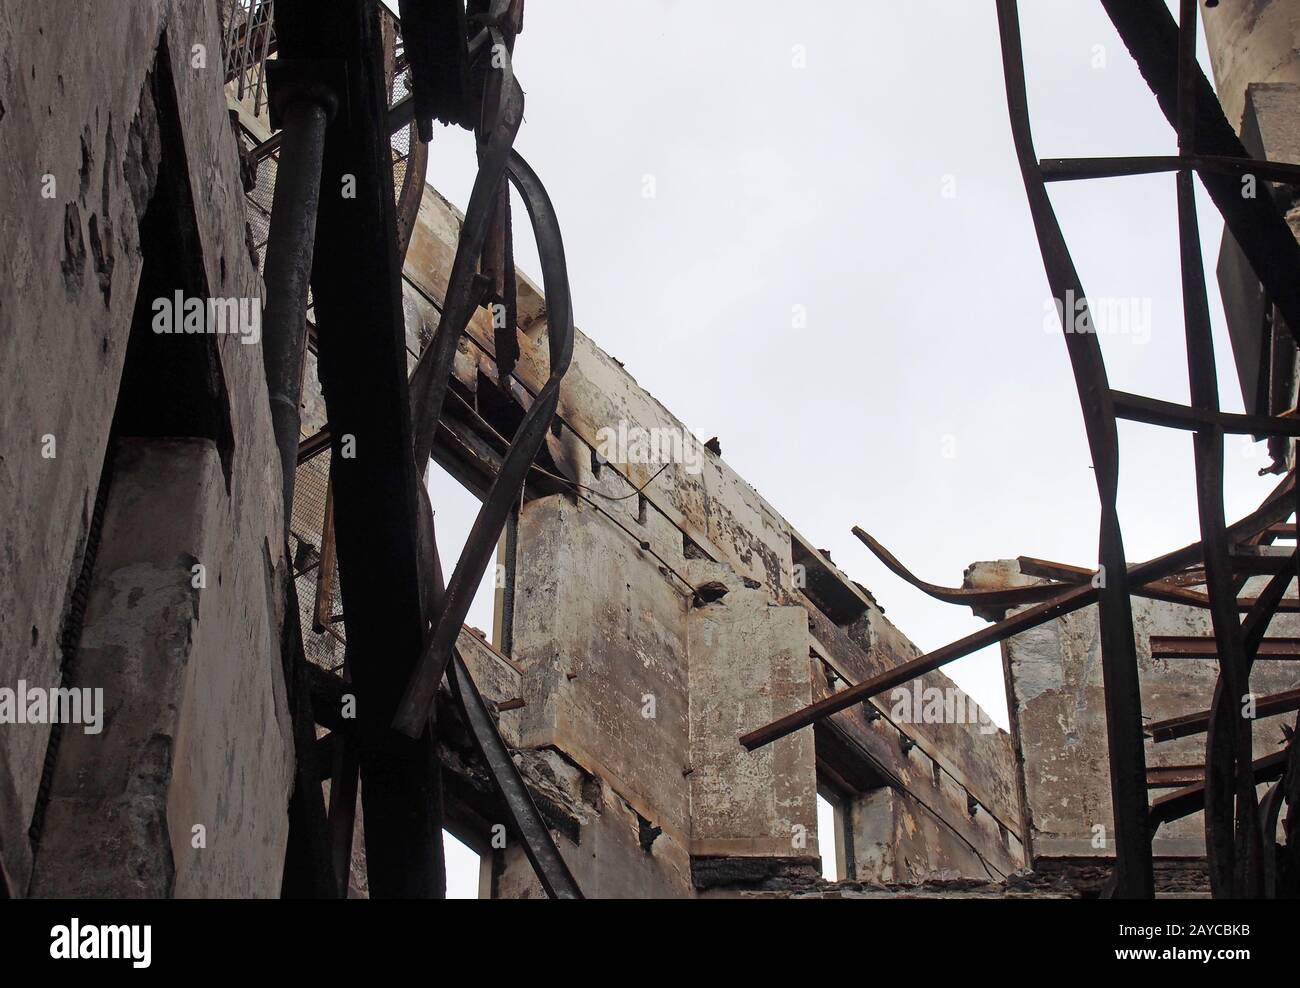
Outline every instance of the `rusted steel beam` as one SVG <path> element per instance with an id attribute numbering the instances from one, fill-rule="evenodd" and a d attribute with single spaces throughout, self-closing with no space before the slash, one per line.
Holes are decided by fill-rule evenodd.
<path id="1" fill-rule="evenodd" d="M 1221 653 L 1215 638 L 1192 636 L 1152 636 L 1150 640 L 1152 659 L 1217 659 Z M 1300 638 L 1270 638 L 1261 642 L 1257 655 L 1258 659 L 1291 661 L 1300 659 Z"/>
<path id="2" fill-rule="evenodd" d="M 423 627 L 418 583 L 416 473 L 411 457 L 411 423 L 406 391 L 406 356 L 393 181 L 380 8 L 370 0 L 339 0 L 326 4 L 296 0 L 276 5 L 280 58 L 331 59 L 347 64 L 347 96 L 326 132 L 322 186 L 336 193 L 321 196 L 311 282 L 318 333 L 318 366 L 333 443 L 332 490 L 339 577 L 347 623 L 347 661 L 357 702 L 357 722 L 368 875 L 374 897 L 436 897 L 442 892 L 441 821 L 429 770 L 432 747 L 427 731 L 413 740 L 391 729 L 391 719 L 420 649 Z M 355 177 L 356 199 L 338 196 L 345 175 Z"/>
<path id="3" fill-rule="evenodd" d="M 331 437 L 327 427 L 311 436 L 301 440 L 298 445 L 297 461 L 299 465 L 331 447 Z"/>
<path id="4" fill-rule="evenodd" d="M 1216 702 L 1207 734 L 1205 803 L 1206 844 L 1212 889 L 1217 896 L 1258 894 L 1262 878 L 1257 799 L 1249 765 L 1251 754 L 1251 722 L 1234 717 L 1216 731 L 1222 706 Z M 1241 697 L 1248 685 L 1249 664 L 1237 608 L 1223 503 L 1224 432 L 1218 421 L 1201 424 L 1193 434 L 1198 514 L 1203 546 L 1210 614 L 1220 667 L 1219 678 L 1227 697 Z M 1194 172 L 1186 167 L 1176 173 L 1176 190 L 1180 261 L 1189 388 L 1192 408 L 1212 419 L 1220 414 L 1217 377 L 1195 199 Z M 1199 71 L 1195 57 L 1198 0 L 1181 0 L 1176 63 L 1176 121 L 1179 153 L 1184 156 L 1195 152 L 1199 137 L 1197 112 Z M 1228 779 L 1235 779 L 1235 821 Z"/>
<path id="5" fill-rule="evenodd" d="M 1243 706 L 1249 694 L 1233 692 L 1222 670 L 1217 680 L 1206 724 L 1206 770 L 1205 775 L 1206 839 L 1212 882 L 1221 894 L 1259 895 L 1269 878 L 1265 870 L 1270 866 L 1259 827 L 1254 779 L 1247 765 L 1253 753 L 1252 731 L 1253 719 L 1245 717 Z M 1250 673 L 1280 600 L 1292 580 L 1289 572 L 1273 576 L 1242 623 L 1243 662 L 1237 680 L 1248 687 Z M 1240 791 L 1249 786 L 1249 801 L 1243 801 Z M 1235 815 L 1231 813 L 1234 787 L 1237 791 Z M 1269 537 L 1267 529 L 1251 542 Z M 1225 737 L 1230 731 L 1237 734 L 1230 739 Z M 1239 580 L 1234 583 L 1234 592 L 1241 584 Z M 1230 742 L 1239 747 L 1232 752 Z"/>
<path id="6" fill-rule="evenodd" d="M 476 271 L 497 205 L 499 188 L 511 160 L 513 143 L 523 117 L 524 95 L 512 71 L 510 55 L 503 50 L 501 72 L 505 78 L 493 91 L 499 103 L 491 117 L 496 123 L 479 148 L 479 163 L 448 280 L 438 327 L 432 344 L 423 351 L 409 380 L 415 422 L 414 455 L 416 463 L 425 464 L 429 459 L 450 380 L 452 365 L 461 335 L 482 298 L 482 286 Z"/>
<path id="7" fill-rule="evenodd" d="M 1153 742 L 1160 743 L 1206 732 L 1211 711 L 1205 710 L 1152 723 L 1146 725 L 1146 732 Z M 1255 702 L 1255 718 L 1260 719 L 1300 709 L 1300 688 L 1259 698 Z"/>
<path id="8" fill-rule="evenodd" d="M 1287 597 L 1279 601 L 1277 608 L 1278 613 L 1293 613 L 1300 612 L 1300 601 L 1295 598 Z M 1254 597 L 1240 597 L 1238 601 L 1238 610 L 1245 612 L 1251 611 L 1257 604 L 1260 598 Z"/>
<path id="9" fill-rule="evenodd" d="M 839 711 L 862 702 L 982 648 L 1065 615 L 1095 602 L 1099 591 L 1089 584 L 1064 590 L 1050 600 L 1026 609 L 965 637 L 862 682 L 830 697 L 794 712 L 740 737 L 739 742 L 748 750 L 759 748 Z"/>
<path id="10" fill-rule="evenodd" d="M 1062 591 L 1059 596 L 1018 613 L 940 649 L 917 658 L 818 703 L 813 704 L 742 736 L 739 743 L 750 750 L 766 745 L 829 715 L 851 706 L 987 646 L 1096 602 L 1099 589 L 1088 584 Z M 1245 540 L 1290 514 L 1294 510 L 1288 496 L 1296 490 L 1296 476 L 1293 470 L 1286 475 L 1258 508 L 1229 527 L 1228 534 L 1233 540 Z M 1200 557 L 1201 547 L 1198 541 L 1129 569 L 1129 582 L 1134 585 L 1149 584 L 1195 563 Z"/>
<path id="11" fill-rule="evenodd" d="M 399 5 L 406 53 L 413 81 L 414 115 L 420 140 L 427 143 L 433 139 L 432 120 L 472 129 L 474 124 L 474 104 L 470 94 L 468 35 L 464 0 L 401 0 Z"/>
<path id="12" fill-rule="evenodd" d="M 1190 167 L 1200 172 L 1209 171 L 1241 177 L 1249 174 L 1263 180 L 1300 185 L 1300 164 L 1213 155 L 1190 154 L 1181 156 L 1144 156 L 1043 159 L 1040 163 L 1045 180 L 1050 182 L 1117 177 L 1173 172 Z"/>
<path id="13" fill-rule="evenodd" d="M 503 177 L 499 184 L 496 202 L 488 228 L 480 260 L 480 275 L 484 280 L 486 301 L 491 302 L 494 348 L 500 380 L 509 379 L 519 355 L 516 328 L 518 320 L 517 289 L 514 259 L 509 186 Z M 468 13 L 472 21 L 491 20 L 500 34 L 500 41 L 508 54 L 513 55 L 516 36 L 522 25 L 523 0 L 506 0 L 490 5 L 488 0 L 470 0 Z M 481 105 L 484 111 L 475 127 L 479 142 L 496 127 L 495 115 L 503 73 L 493 67 L 499 56 L 492 59 L 479 59 L 472 68 L 473 85 L 482 93 Z"/>
<path id="14" fill-rule="evenodd" d="M 1100 344 L 1095 334 L 1074 332 L 1076 313 L 1066 311 L 1061 299 L 1082 299 L 1084 319 L 1089 319 L 1085 292 L 1056 217 L 1035 152 L 1029 116 L 1018 14 L 1015 0 L 998 0 L 997 9 L 1008 109 L 1015 148 L 1047 278 L 1058 307 L 1066 349 L 1070 359 L 1092 459 L 1100 506 L 1099 559 L 1102 576 L 1098 600 L 1116 856 L 1116 894 L 1121 897 L 1151 897 L 1154 887 L 1145 784 L 1145 758 L 1141 728 L 1141 698 L 1133 633 L 1128 573 L 1116 502 L 1119 464 L 1118 439 L 1115 412 Z"/>
<path id="15" fill-rule="evenodd" d="M 1226 225 L 1252 265 L 1268 296 L 1280 309 L 1289 326 L 1300 326 L 1300 246 L 1271 196 L 1242 197 L 1239 176 L 1203 170 L 1200 179 L 1223 216 Z M 1163 0 L 1100 0 L 1170 123 L 1177 127 L 1180 84 L 1178 70 L 1178 28 Z M 1231 124 L 1227 120 L 1211 85 L 1197 67 L 1188 83 L 1195 91 L 1194 125 L 1196 154 L 1241 159 L 1250 157 Z"/>
<path id="16" fill-rule="evenodd" d="M 497 729 L 493 719 L 458 651 L 454 651 L 449 673 L 449 681 L 463 713 L 476 747 L 496 782 L 514 830 L 520 836 L 525 853 L 548 896 L 561 899 L 583 899 L 581 890 L 551 837 L 550 832 Z"/>
<path id="17" fill-rule="evenodd" d="M 1117 416 L 1124 419 L 1172 428 L 1194 431 L 1207 426 L 1216 427 L 1229 434 L 1265 436 L 1300 436 L 1300 417 L 1264 416 L 1222 412 L 1216 409 L 1201 409 L 1125 392 L 1111 390 Z"/>
<path id="18" fill-rule="evenodd" d="M 1294 573 L 1293 553 L 1285 547 L 1255 546 L 1232 546 L 1230 553 L 1230 559 L 1233 570 L 1240 574 L 1250 575 Z"/>
<path id="19" fill-rule="evenodd" d="M 1095 571 L 1072 565 L 1022 556 L 1017 560 L 1022 572 L 1028 575 L 1057 580 L 1062 583 L 1075 584 L 1091 581 L 1097 575 Z M 1164 579 L 1129 588 L 1133 595 L 1191 606 L 1209 607 L 1209 597 L 1203 593 L 1186 589 L 1172 579 Z"/>
<path id="20" fill-rule="evenodd" d="M 332 746 L 330 799 L 328 813 L 331 859 L 338 898 L 347 898 L 350 876 L 359 774 L 359 763 L 355 741 L 344 732 L 335 732 L 329 736 Z"/>
<path id="21" fill-rule="evenodd" d="M 1204 809 L 1205 801 L 1205 787 L 1203 783 L 1198 783 L 1156 799 L 1151 804 L 1150 817 L 1153 828 L 1193 814 Z M 1251 766 L 1255 785 L 1282 777 L 1288 751 L 1279 751 L 1255 760 Z"/>
<path id="22" fill-rule="evenodd" d="M 281 645 L 281 656 L 294 741 L 294 783 L 288 806 L 288 833 L 281 883 L 281 896 L 285 898 L 331 898 L 335 887 L 330 860 L 327 812 L 321 790 L 315 743 L 315 725 L 322 715 L 322 706 L 317 697 L 312 678 L 320 669 L 306 660 L 303 648 L 295 580 L 285 579 L 286 608 Z"/>
<path id="23" fill-rule="evenodd" d="M 332 484 L 327 482 L 324 514 L 323 518 L 320 553 L 313 610 L 313 629 L 317 634 L 324 633 L 333 618 L 334 587 L 337 575 L 337 558 L 334 528 Z"/>
<path id="24" fill-rule="evenodd" d="M 1185 587 L 1204 583 L 1204 571 L 1191 571 L 1186 576 L 1180 575 L 1152 582 L 1132 589 L 1134 595 L 1167 602 L 1206 608 L 1210 605 L 1209 595 Z M 1021 570 L 1025 574 L 1057 580 L 1062 583 L 1080 583 L 1090 579 L 1096 574 L 1088 568 L 1022 556 L 1017 559 Z M 1300 612 L 1300 598 L 1282 598 L 1277 605 L 1278 612 Z M 1248 612 L 1256 605 L 1258 597 L 1240 597 L 1237 601 L 1237 609 L 1241 612 Z"/>
<path id="25" fill-rule="evenodd" d="M 1165 789 L 1180 788 L 1204 782 L 1204 765 L 1196 765 L 1164 766 L 1147 767 L 1147 789 Z"/>

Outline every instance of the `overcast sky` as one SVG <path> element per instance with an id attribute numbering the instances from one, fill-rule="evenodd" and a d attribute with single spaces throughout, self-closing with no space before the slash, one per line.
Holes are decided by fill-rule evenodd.
<path id="1" fill-rule="evenodd" d="M 849 532 L 859 524 L 930 582 L 957 586 L 971 561 L 1030 555 L 1086 566 L 1096 565 L 1098 499 L 1078 401 L 1061 332 L 1043 327 L 1049 293 L 1011 144 L 993 0 L 771 3 L 736 0 L 531 0 L 514 62 L 528 99 L 517 146 L 546 183 L 562 224 L 578 326 L 703 439 L 719 435 L 725 460 L 797 528 L 874 594 L 895 624 L 926 651 L 985 626 L 966 609 L 933 601 L 887 572 Z M 1084 284 L 1093 297 L 1130 300 L 1147 329 L 1101 337 L 1112 386 L 1183 403 L 1188 400 L 1173 175 L 1054 185 L 1051 193 Z M 1020 10 L 1035 140 L 1040 157 L 1176 153 L 1176 138 L 1096 0 L 1032 0 Z M 1197 539 L 1191 435 L 1121 422 L 1120 508 L 1129 560 L 1141 560 Z M 439 128 L 430 151 L 429 180 L 463 210 L 476 168 L 470 134 Z M 1201 221 L 1224 409 L 1242 410 L 1213 271 L 1223 224 L 1202 190 Z M 1276 480 L 1256 477 L 1264 448 L 1229 436 L 1225 479 L 1229 521 L 1256 506 Z M 1006 727 L 1006 703 L 996 647 L 948 666 L 951 676 Z M 439 535 L 446 558 L 462 545 L 476 503 L 439 483 Z M 516 242 L 520 266 L 536 279 L 539 268 L 519 207 Z M 491 595 L 482 593 L 469 622 L 491 629 Z M 806 311 L 806 328 L 792 326 L 796 305 Z"/>

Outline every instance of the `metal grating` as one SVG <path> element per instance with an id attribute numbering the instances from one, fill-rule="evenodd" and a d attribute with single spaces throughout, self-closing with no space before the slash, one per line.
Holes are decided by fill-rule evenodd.
<path id="1" fill-rule="evenodd" d="M 342 605 L 337 582 L 326 558 L 327 573 L 322 574 L 322 555 L 329 556 L 325 549 L 325 521 L 327 505 L 329 458 L 327 449 L 300 463 L 296 473 L 292 522 L 292 545 L 304 649 L 308 660 L 328 670 L 339 670 L 343 663 L 346 635 L 342 621 L 333 622 L 329 619 L 342 614 Z M 323 575 L 330 589 L 323 601 L 317 591 Z"/>

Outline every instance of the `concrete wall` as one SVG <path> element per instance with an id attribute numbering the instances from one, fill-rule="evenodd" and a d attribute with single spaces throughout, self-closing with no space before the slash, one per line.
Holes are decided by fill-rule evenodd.
<path id="1" fill-rule="evenodd" d="M 590 895 L 682 895 L 815 873 L 818 848 L 830 849 L 830 835 L 817 835 L 815 813 L 820 754 L 810 728 L 751 754 L 737 744 L 740 734 L 919 653 L 859 586 L 815 553 L 778 512 L 588 337 L 579 332 L 547 451 L 559 473 L 584 489 L 580 498 L 560 494 L 526 502 L 519 521 L 511 659 L 524 670 L 520 736 L 525 749 L 551 751 L 582 773 L 584 784 L 559 788 L 556 799 L 581 826 L 559 844 Z M 907 805 L 918 817 L 902 824 L 933 845 L 909 874 L 958 873 L 988 879 L 982 855 L 1003 875 L 1021 866 L 1019 792 L 1010 738 L 985 719 L 983 723 L 890 723 L 886 717 L 854 734 L 852 756 L 866 777 L 921 794 Z M 544 299 L 535 284 L 519 277 L 520 359 L 511 380 L 499 379 L 487 310 L 478 311 L 461 341 L 453 374 L 462 392 L 482 401 L 486 387 L 526 408 L 547 374 Z M 462 217 L 431 188 L 425 194 L 405 266 L 408 339 L 427 340 L 436 326 Z M 603 429 L 657 429 L 695 445 L 667 464 L 597 454 Z M 541 894 L 519 852 L 509 849 L 485 863 L 484 887 L 499 897 Z M 825 614 L 805 586 L 808 565 L 816 568 L 819 587 L 841 602 L 843 613 Z M 949 679 L 936 673 L 924 683 L 960 695 Z M 835 686 L 827 687 L 825 668 L 835 669 Z M 899 745 L 902 736 L 916 747 L 910 755 Z M 833 719 L 851 725 L 854 710 Z"/>
<path id="2" fill-rule="evenodd" d="M 553 747 L 608 785 L 632 809 L 662 833 L 651 849 L 669 875 L 685 875 L 691 828 L 690 788 L 685 775 L 689 762 L 686 614 L 690 600 L 668 582 L 626 533 L 599 516 L 589 504 L 553 497 L 527 503 L 520 517 L 513 658 L 524 670 L 521 740 L 525 748 Z"/>
<path id="3" fill-rule="evenodd" d="M 1210 9 L 1200 4 L 1216 89 L 1229 123 L 1237 129 L 1241 127 L 1247 87 L 1254 82 L 1300 82 L 1300 0 L 1220 0 L 1219 5 Z"/>
<path id="4" fill-rule="evenodd" d="M 816 817 L 816 754 L 812 729 L 806 728 L 754 752 L 745 751 L 735 740 L 741 735 L 811 703 L 806 614 L 801 607 L 776 605 L 766 593 L 741 585 L 721 599 L 693 610 L 689 617 L 692 853 L 699 856 L 745 855 L 763 857 L 816 859 L 818 852 Z"/>
<path id="5" fill-rule="evenodd" d="M 0 524 L 0 685 L 55 686 L 65 659 L 59 645 L 82 556 L 113 417 L 141 268 L 139 222 L 153 188 L 160 138 L 143 94 L 165 30 L 172 57 L 178 132 L 192 195 L 201 256 L 195 258 L 212 296 L 261 297 L 244 241 L 244 208 L 236 152 L 222 91 L 221 48 L 214 4 L 208 0 L 133 0 L 129 3 L 89 4 L 74 0 L 28 3 L 0 2 L 0 237 L 7 246 L 0 254 L 0 363 L 8 372 L 0 400 Z M 217 622 L 239 619 L 257 636 L 279 615 L 280 519 L 278 464 L 273 446 L 260 349 L 224 336 L 216 340 L 233 438 L 227 515 L 230 540 L 208 564 L 243 593 L 242 611 L 223 603 L 212 610 Z M 0 857 L 17 894 L 27 889 L 33 860 L 28 840 L 49 734 L 43 725 L 0 725 Z M 208 709 L 185 712 L 173 757 L 196 784 L 201 767 L 184 752 L 219 742 L 246 700 L 238 691 L 255 680 L 269 689 L 279 675 L 279 651 L 259 636 L 255 650 L 225 658 L 239 673 L 208 695 L 211 654 L 187 668 L 190 679 L 170 701 L 199 696 Z M 240 748 L 215 776 L 243 788 L 259 773 L 282 787 L 265 811 L 267 830 L 240 831 L 240 850 L 259 862 L 284 840 L 281 722 L 268 705 L 276 692 L 255 707 L 244 707 L 249 735 L 270 741 L 260 752 Z M 279 870 L 235 881 L 178 860 L 176 891 L 181 894 L 275 893 Z M 202 800 L 179 800 L 187 816 L 222 816 Z M 250 789 L 212 791 L 230 814 Z M 56 456 L 42 456 L 46 436 L 54 436 Z"/>
<path id="6" fill-rule="evenodd" d="M 284 806 L 294 773 L 291 727 L 278 664 L 279 631 L 273 590 L 263 571 L 264 545 L 240 539 L 215 446 L 206 440 L 125 440 L 115 450 L 113 482 L 72 686 L 105 690 L 105 730 L 98 735 L 65 726 L 31 890 L 36 896 L 277 896 L 285 848 Z M 205 587 L 194 587 L 192 568 L 197 562 L 211 568 Z"/>

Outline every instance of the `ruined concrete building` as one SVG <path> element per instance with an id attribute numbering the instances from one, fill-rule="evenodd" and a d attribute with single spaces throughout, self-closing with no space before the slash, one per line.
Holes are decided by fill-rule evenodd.
<path id="1" fill-rule="evenodd" d="M 573 328 L 560 227 L 540 180 L 512 147 L 524 106 L 509 56 L 524 27 L 524 0 L 261 0 L 0 0 L 0 369 L 0 527 L 0 868 L 8 897 L 440 896 L 444 828 L 482 855 L 481 897 L 1008 896 L 1294 893 L 1300 784 L 1292 729 L 1299 704 L 1296 659 L 1295 550 L 1270 544 L 1294 538 L 1295 321 L 1299 316 L 1300 65 L 1297 0 L 1231 0 L 1201 5 L 1218 97 L 1186 54 L 1198 5 L 1184 2 L 1182 32 L 1162 0 L 1102 0 L 1180 138 L 1180 158 L 1037 162 L 1028 139 L 1015 0 L 998 0 L 1013 128 L 1053 292 L 1078 288 L 1043 182 L 1157 170 L 1200 173 L 1228 221 L 1219 268 L 1248 415 L 1227 416 L 1194 377 L 1191 408 L 1111 392 L 1087 334 L 1067 334 L 1103 498 L 1102 571 L 1025 558 L 972 566 L 961 588 L 923 585 L 865 531 L 859 536 L 903 577 L 994 622 L 972 637 L 924 656 L 872 598 L 599 347 L 600 327 Z M 1191 429 L 1197 434 L 1203 541 L 1149 563 L 1128 564 L 1112 513 L 1115 417 Z M 1229 527 L 1215 511 L 1224 431 L 1268 438 L 1283 484 L 1259 512 Z M 481 169 L 465 216 L 424 182 L 433 121 L 476 131 Z M 441 572 L 424 475 L 431 460 L 485 504 L 453 571 Z M 1001 731 L 941 670 L 946 661 L 1001 640 L 1012 731 Z M 487 635 L 462 624 L 486 567 L 496 566 L 495 625 Z M 541 287 L 513 266 L 513 236 L 537 237 Z M 1242 731 L 1233 715 L 1237 692 L 1259 697 Z M 817 829 L 818 794 L 835 806 L 834 833 Z M 1259 179 L 1259 197 L 1228 201 L 1245 176 Z M 822 879 L 820 859 L 834 848 L 839 882 Z M 511 222 L 507 181 L 528 207 Z"/>

